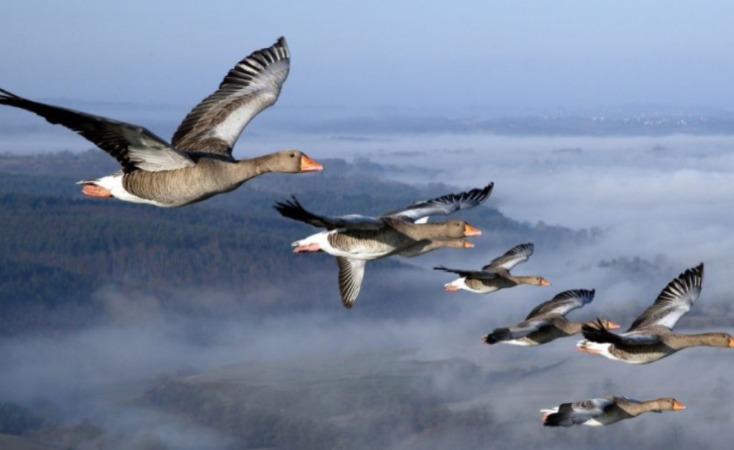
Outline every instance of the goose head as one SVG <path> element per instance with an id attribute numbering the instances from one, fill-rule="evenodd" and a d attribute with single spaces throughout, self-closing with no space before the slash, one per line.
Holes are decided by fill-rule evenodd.
<path id="1" fill-rule="evenodd" d="M 308 172 L 323 171 L 324 167 L 320 164 L 314 161 L 301 151 L 295 150 L 283 150 L 273 154 L 273 160 L 270 165 L 272 172 L 289 173 L 297 173 Z"/>

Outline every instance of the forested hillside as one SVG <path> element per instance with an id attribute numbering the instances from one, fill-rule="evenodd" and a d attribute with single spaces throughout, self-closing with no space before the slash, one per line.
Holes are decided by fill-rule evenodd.
<path id="1" fill-rule="evenodd" d="M 295 193 L 306 207 L 327 214 L 361 213 L 376 214 L 411 204 L 415 201 L 457 191 L 458 187 L 446 185 L 411 186 L 380 178 L 381 166 L 370 163 L 349 164 L 340 160 L 327 160 L 325 173 L 294 176 L 267 175 L 245 184 L 242 188 L 194 206 L 178 209 L 163 209 L 108 200 L 87 199 L 81 195 L 75 181 L 115 171 L 115 162 L 98 150 L 77 154 L 66 152 L 35 157 L 0 156 L 0 277 L 0 321 L 4 333 L 14 333 L 42 326 L 64 327 L 78 324 L 78 319 L 99 311 L 100 305 L 92 300 L 96 292 L 105 287 L 157 295 L 165 305 L 172 291 L 201 288 L 228 293 L 259 312 L 284 308 L 301 309 L 335 305 L 334 286 L 319 286 L 312 296 L 295 295 L 286 287 L 304 283 L 303 279 L 336 279 L 334 261 L 325 255 L 292 255 L 289 243 L 316 231 L 311 227 L 281 218 L 272 208 L 273 203 Z M 480 243 L 486 249 L 530 239 L 537 244 L 557 245 L 589 239 L 585 231 L 576 232 L 562 228 L 518 223 L 502 215 L 490 202 L 461 216 L 486 232 Z M 370 270 L 406 266 L 397 259 L 375 262 Z M 251 295 L 274 286 L 265 297 Z M 382 293 L 405 288 L 385 286 Z"/>

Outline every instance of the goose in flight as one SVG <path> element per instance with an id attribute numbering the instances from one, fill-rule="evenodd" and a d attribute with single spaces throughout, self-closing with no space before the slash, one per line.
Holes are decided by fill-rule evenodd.
<path id="1" fill-rule="evenodd" d="M 664 398 L 648 401 L 639 401 L 624 397 L 607 396 L 605 397 L 592 399 L 571 403 L 564 403 L 557 407 L 550 409 L 541 410 L 543 423 L 544 426 L 556 427 L 560 426 L 567 427 L 575 425 L 598 426 L 610 425 L 619 421 L 636 417 L 644 413 L 651 412 L 675 411 L 687 409 L 684 405 L 672 398 Z"/>
<path id="2" fill-rule="evenodd" d="M 277 203 L 274 207 L 284 217 L 300 221 L 325 230 L 293 243 L 294 253 L 317 252 L 322 251 L 336 257 L 339 268 L 339 287 L 343 305 L 351 309 L 360 291 L 366 262 L 394 255 L 415 256 L 439 247 L 431 244 L 433 239 L 456 239 L 481 235 L 481 231 L 461 220 L 451 220 L 443 222 L 425 223 L 429 216 L 448 215 L 457 211 L 475 207 L 487 200 L 493 190 L 493 182 L 485 187 L 440 197 L 432 200 L 420 202 L 406 208 L 375 217 L 354 214 L 336 217 L 319 216 L 306 210 L 295 197 L 289 201 Z"/>
<path id="3" fill-rule="evenodd" d="M 44 118 L 49 122 L 67 127 L 93 143 L 116 159 L 122 167 L 121 171 L 101 178 L 81 181 L 83 195 L 100 198 L 115 198 L 125 201 L 165 207 L 178 207 L 201 201 L 221 193 L 232 191 L 251 178 L 268 172 L 293 173 L 320 171 L 323 167 L 298 150 L 285 150 L 247 160 L 236 161 L 232 155 L 232 149 L 238 137 L 250 121 L 260 112 L 275 103 L 289 72 L 290 56 L 285 39 L 281 37 L 272 47 L 256 51 L 242 60 L 229 71 L 217 90 L 202 101 L 188 114 L 175 133 L 170 144 L 143 127 L 68 109 L 28 100 L 0 88 L 0 103 L 30 111 Z"/>
<path id="4" fill-rule="evenodd" d="M 514 276 L 510 272 L 515 266 L 528 260 L 533 253 L 535 247 L 531 242 L 514 247 L 501 256 L 493 260 L 479 271 L 447 268 L 443 266 L 434 267 L 435 270 L 458 274 L 460 278 L 444 285 L 446 291 L 455 292 L 461 289 L 480 294 L 488 294 L 504 288 L 508 288 L 523 284 L 538 286 L 550 286 L 551 282 L 539 276 Z"/>
<path id="5" fill-rule="evenodd" d="M 594 300 L 595 290 L 578 289 L 566 291 L 557 295 L 552 299 L 539 305 L 532 310 L 524 321 L 510 327 L 498 328 L 483 338 L 484 342 L 488 344 L 500 343 L 523 346 L 533 346 L 545 344 L 556 339 L 580 333 L 584 324 L 567 320 L 564 316 L 569 312 L 582 307 Z M 620 326 L 609 319 L 601 319 L 606 329 L 616 329 Z"/>
<path id="6" fill-rule="evenodd" d="M 609 359 L 634 364 L 650 363 L 671 355 L 685 348 L 703 346 L 727 348 L 734 348 L 734 337 L 725 333 L 707 333 L 691 335 L 679 334 L 672 331 L 678 320 L 689 311 L 699 296 L 702 288 L 704 269 L 705 265 L 701 264 L 684 272 L 666 286 L 653 304 L 639 316 L 625 333 L 619 334 L 612 333 L 598 323 L 582 326 L 582 332 L 585 338 L 577 343 L 577 349 L 584 352 L 601 355 Z"/>

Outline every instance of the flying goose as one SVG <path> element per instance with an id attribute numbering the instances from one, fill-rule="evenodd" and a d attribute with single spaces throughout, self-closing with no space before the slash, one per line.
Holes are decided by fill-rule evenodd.
<path id="1" fill-rule="evenodd" d="M 480 271 L 447 268 L 443 266 L 433 267 L 437 270 L 458 274 L 460 278 L 444 285 L 446 291 L 453 292 L 463 289 L 474 293 L 485 294 L 491 293 L 504 288 L 508 288 L 523 284 L 539 286 L 550 286 L 551 282 L 539 276 L 514 276 L 510 272 L 515 266 L 528 260 L 533 253 L 535 247 L 531 242 L 514 247 L 501 256 L 493 260 Z"/>
<path id="2" fill-rule="evenodd" d="M 575 425 L 598 426 L 610 425 L 619 421 L 636 417 L 647 412 L 677 411 L 687 409 L 684 405 L 672 398 L 664 398 L 648 401 L 639 401 L 623 397 L 607 396 L 605 397 L 592 399 L 571 403 L 564 403 L 557 407 L 550 409 L 541 410 L 543 425 L 554 427 L 560 426 L 567 427 Z"/>
<path id="3" fill-rule="evenodd" d="M 567 320 L 564 316 L 569 312 L 582 307 L 591 302 L 595 294 L 595 290 L 578 289 L 562 292 L 551 299 L 535 307 L 528 315 L 524 321 L 510 327 L 498 328 L 484 337 L 483 341 L 489 344 L 500 343 L 523 346 L 534 346 L 544 344 L 559 338 L 565 337 L 580 333 L 584 324 Z M 609 329 L 616 329 L 620 326 L 609 319 L 602 319 L 604 326 Z"/>
<path id="4" fill-rule="evenodd" d="M 339 287 L 343 305 L 350 309 L 358 297 L 367 261 L 387 257 L 405 252 L 404 256 L 416 256 L 425 252 L 420 247 L 427 248 L 432 239 L 458 239 L 465 237 L 482 235 L 480 231 L 460 219 L 426 224 L 428 216 L 448 215 L 460 210 L 476 207 L 489 197 L 493 188 L 493 182 L 485 187 L 455 194 L 450 194 L 432 200 L 420 202 L 406 208 L 375 217 L 364 216 L 355 214 L 336 217 L 319 216 L 306 210 L 294 196 L 292 200 L 278 203 L 273 207 L 282 215 L 326 230 L 293 243 L 294 253 L 315 252 L 322 251 L 336 257 L 339 268 Z"/>
<path id="5" fill-rule="evenodd" d="M 102 178 L 80 181 L 83 194 L 93 197 L 109 198 L 164 207 L 178 207 L 201 201 L 218 194 L 232 191 L 249 179 L 268 172 L 293 173 L 320 171 L 323 167 L 298 150 L 285 150 L 251 159 L 238 161 L 232 157 L 232 149 L 240 134 L 253 117 L 276 102 L 289 71 L 290 57 L 285 39 L 281 37 L 272 47 L 256 51 L 241 61 L 230 70 L 216 91 L 201 102 L 188 114 L 175 133 L 170 144 L 143 127 L 85 113 L 32 101 L 0 89 L 0 103 L 30 111 L 44 118 L 50 123 L 62 125 L 76 132 L 115 158 L 122 167 L 121 171 Z"/>
<path id="6" fill-rule="evenodd" d="M 621 334 L 611 333 L 599 324 L 584 325 L 581 330 L 585 338 L 577 343 L 577 350 L 593 354 L 598 354 L 610 359 L 635 364 L 650 363 L 671 355 L 680 350 L 691 347 L 703 346 L 729 348 L 734 347 L 734 338 L 727 333 L 707 333 L 692 335 L 677 334 L 672 331 L 678 320 L 689 311 L 700 294 L 703 281 L 704 265 L 700 264 L 694 268 L 688 269 L 667 285 L 662 291 L 654 303 L 637 318 L 626 332 Z"/>

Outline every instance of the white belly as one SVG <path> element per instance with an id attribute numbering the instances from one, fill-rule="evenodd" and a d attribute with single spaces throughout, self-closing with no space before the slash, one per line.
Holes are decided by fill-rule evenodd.
<path id="1" fill-rule="evenodd" d="M 330 243 L 328 237 L 333 234 L 337 233 L 341 230 L 332 230 L 318 233 L 310 236 L 302 240 L 297 241 L 292 244 L 293 247 L 304 246 L 312 244 L 318 244 L 320 249 L 326 253 L 338 257 L 345 257 L 363 260 L 374 260 L 385 256 L 391 253 L 386 251 L 376 252 L 361 248 L 349 251 L 333 247 Z"/>
<path id="2" fill-rule="evenodd" d="M 123 173 L 119 173 L 103 177 L 93 183 L 110 191 L 113 197 L 123 201 L 153 205 L 161 207 L 167 207 L 171 206 L 153 200 L 143 199 L 132 194 L 125 190 L 122 183 Z"/>

